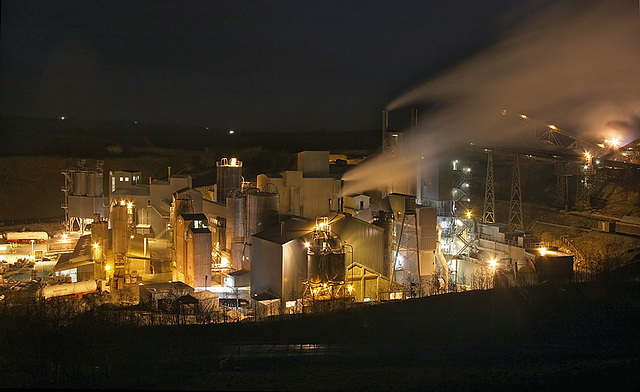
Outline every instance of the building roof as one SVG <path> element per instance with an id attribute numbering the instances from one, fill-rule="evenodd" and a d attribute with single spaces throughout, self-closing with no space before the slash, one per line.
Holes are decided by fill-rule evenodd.
<path id="1" fill-rule="evenodd" d="M 116 191 L 111 192 L 111 195 L 121 195 L 125 196 L 130 195 L 141 196 L 145 196 L 149 195 L 149 190 L 147 186 L 143 186 L 137 185 L 136 187 L 128 188 L 121 188 L 114 190 Z"/>
<path id="2" fill-rule="evenodd" d="M 194 291 L 192 287 L 182 282 L 165 282 L 159 283 L 147 284 L 140 286 L 140 288 L 151 292 L 167 292 L 173 290 L 173 289 Z"/>
<path id="3" fill-rule="evenodd" d="M 284 244 L 294 239 L 298 238 L 311 232 L 315 227 L 315 222 L 310 219 L 299 217 L 292 217 L 283 221 L 278 224 L 270 227 L 252 236 L 266 241 L 280 244 Z"/>
<path id="4" fill-rule="evenodd" d="M 94 262 L 90 259 L 80 259 L 72 260 L 72 253 L 62 253 L 58 259 L 54 267 L 55 272 L 63 271 L 91 264 Z"/>
<path id="5" fill-rule="evenodd" d="M 255 294 L 252 299 L 256 300 L 257 301 L 263 301 L 279 299 L 281 298 L 273 294 L 265 292 L 266 293 Z"/>
<path id="6" fill-rule="evenodd" d="M 199 303 L 199 300 L 191 295 L 189 294 L 188 294 L 177 298 L 177 301 L 181 304 L 195 304 Z"/>
<path id="7" fill-rule="evenodd" d="M 186 221 L 195 221 L 208 220 L 208 219 L 205 214 L 201 213 L 195 213 L 197 214 L 189 213 L 180 214 L 180 216 Z"/>
<path id="8" fill-rule="evenodd" d="M 245 274 L 250 273 L 250 271 L 242 269 L 243 270 L 239 270 L 229 273 L 228 275 L 233 277 L 245 275 Z"/>

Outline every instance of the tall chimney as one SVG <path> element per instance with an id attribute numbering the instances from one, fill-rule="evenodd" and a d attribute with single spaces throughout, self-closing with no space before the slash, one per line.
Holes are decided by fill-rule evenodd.
<path id="1" fill-rule="evenodd" d="M 386 148 L 387 142 L 388 120 L 388 113 L 385 109 L 382 112 L 382 150 L 384 151 Z"/>
<path id="2" fill-rule="evenodd" d="M 418 120 L 418 109 L 414 109 L 411 109 L 411 129 L 414 130 L 417 128 Z"/>
<path id="3" fill-rule="evenodd" d="M 171 176 L 171 166 L 168 166 L 168 180 L 170 180 Z"/>

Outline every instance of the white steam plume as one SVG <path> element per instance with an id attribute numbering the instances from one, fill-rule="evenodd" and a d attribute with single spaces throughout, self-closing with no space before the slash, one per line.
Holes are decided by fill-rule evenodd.
<path id="1" fill-rule="evenodd" d="M 623 142 L 628 142 L 640 136 L 640 21 L 638 3 L 633 0 L 609 0 L 596 2 L 561 2 L 539 12 L 498 44 L 426 83 L 405 93 L 391 102 L 387 109 L 392 110 L 421 102 L 445 103 L 444 108 L 420 120 L 418 130 L 407 138 L 404 159 L 397 161 L 383 155 L 361 165 L 345 175 L 346 185 L 343 193 L 349 194 L 382 187 L 388 179 L 383 178 L 386 170 L 394 177 L 415 178 L 416 159 L 421 151 L 428 159 L 436 157 L 459 143 L 475 142 L 487 147 L 522 142 L 524 136 L 530 134 L 532 128 L 517 116 L 524 113 L 533 121 L 550 124 L 597 141 L 614 136 Z M 500 114 L 503 109 L 507 109 L 507 117 Z M 379 173 L 373 178 L 368 177 L 368 173 Z"/>

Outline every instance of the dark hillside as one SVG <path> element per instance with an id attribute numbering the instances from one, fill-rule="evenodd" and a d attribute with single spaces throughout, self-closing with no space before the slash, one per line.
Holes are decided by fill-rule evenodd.
<path id="1" fill-rule="evenodd" d="M 640 285 L 637 281 L 625 282 L 617 281 L 550 287 L 544 286 L 453 294 L 357 308 L 328 314 L 265 322 L 199 326 L 143 327 L 110 326 L 92 321 L 97 313 L 91 312 L 68 327 L 45 327 L 33 313 L 2 313 L 3 323 L 0 382 L 3 386 L 32 387 L 36 386 L 147 389 L 279 390 L 349 390 L 365 388 L 376 390 L 581 390 L 630 390 L 640 379 L 636 370 L 640 360 L 636 332 L 640 322 Z"/>

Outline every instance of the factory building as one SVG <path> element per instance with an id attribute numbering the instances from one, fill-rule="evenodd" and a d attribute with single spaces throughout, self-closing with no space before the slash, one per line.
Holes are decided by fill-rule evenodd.
<path id="1" fill-rule="evenodd" d="M 257 186 L 261 189 L 267 189 L 274 186 L 279 196 L 279 210 L 281 214 L 289 214 L 314 219 L 319 216 L 323 216 L 332 211 L 341 211 L 342 207 L 340 195 L 341 191 L 341 175 L 330 171 L 329 166 L 329 151 L 304 151 L 297 154 L 297 170 L 287 171 L 277 174 L 260 174 L 257 178 Z"/>
<path id="2" fill-rule="evenodd" d="M 194 288 L 203 288 L 210 287 L 212 283 L 211 276 L 212 255 L 211 246 L 211 231 L 207 228 L 208 218 L 203 213 L 198 214 L 181 214 L 177 217 L 175 227 L 173 230 L 172 281 L 181 281 Z"/>
<path id="3" fill-rule="evenodd" d="M 173 198 L 173 194 L 179 190 L 192 187 L 192 178 L 188 175 L 172 175 L 168 168 L 168 180 L 152 180 L 150 177 L 147 185 L 140 182 L 141 172 L 128 170 L 114 171 L 109 171 L 109 199 L 111 205 L 123 201 L 133 210 L 132 221 L 135 233 L 148 236 L 155 239 L 168 238 L 167 232 Z"/>
<path id="4" fill-rule="evenodd" d="M 78 160 L 77 167 L 62 171 L 64 178 L 64 185 L 61 190 L 64 192 L 65 202 L 61 205 L 65 212 L 65 224 L 68 231 L 77 231 L 84 233 L 96 214 L 102 217 L 106 218 L 108 214 L 108 200 L 104 197 L 103 186 L 103 161 L 97 161 L 95 170 L 89 170 L 85 169 L 86 160 Z"/>
<path id="5" fill-rule="evenodd" d="M 251 297 L 270 295 L 279 298 L 282 306 L 303 297 L 311 285 L 322 283 L 343 285 L 348 282 L 347 273 L 356 264 L 368 272 L 367 281 L 372 277 L 388 281 L 388 269 L 384 266 L 385 252 L 390 247 L 385 244 L 387 236 L 384 228 L 341 213 L 333 213 L 323 218 L 325 223 L 315 219 L 290 216 L 283 219 L 280 224 L 253 235 L 253 256 L 251 272 Z M 385 292 L 375 298 L 384 297 L 389 300 L 388 283 Z M 318 241 L 318 232 L 326 232 L 325 239 Z M 358 278 L 361 282 L 363 273 L 358 273 Z M 361 298 L 366 297 L 361 293 L 355 295 Z M 326 255 L 321 249 L 327 250 Z"/>

